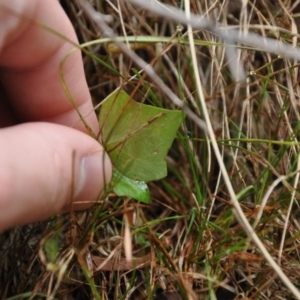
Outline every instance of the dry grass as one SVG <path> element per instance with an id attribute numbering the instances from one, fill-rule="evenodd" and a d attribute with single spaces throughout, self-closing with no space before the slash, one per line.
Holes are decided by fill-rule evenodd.
<path id="1" fill-rule="evenodd" d="M 0 270 L 0 299 L 19 295 L 15 298 L 97 299 L 297 299 L 294 293 L 280 280 L 260 249 L 249 237 L 249 232 L 238 222 L 233 200 L 208 134 L 201 130 L 194 121 L 187 117 L 168 156 L 169 175 L 165 180 L 150 183 L 152 201 L 149 205 L 142 205 L 129 199 L 116 197 L 113 193 L 89 211 L 69 216 L 59 216 L 45 222 L 13 229 L 1 235 Z M 126 1 L 93 1 L 96 10 L 113 17 L 111 28 L 117 36 L 158 37 L 157 43 L 150 42 L 135 44 L 134 52 L 153 67 L 158 77 L 202 120 L 206 113 L 201 102 L 204 98 L 208 114 L 220 152 L 236 197 L 245 216 L 254 229 L 262 244 L 296 288 L 300 286 L 298 181 L 299 161 L 299 106 L 300 88 L 297 61 L 244 45 L 235 45 L 236 57 L 226 56 L 224 40 L 206 31 L 193 30 L 195 46 L 191 47 L 187 26 L 155 15 Z M 242 8 L 242 1 L 223 1 L 202 0 L 190 2 L 191 12 L 203 15 L 227 28 L 233 28 L 282 41 L 287 44 L 298 45 L 298 30 L 300 26 L 297 17 L 300 6 L 296 1 L 252 1 Z M 140 71 L 139 64 L 107 42 L 88 46 L 88 50 L 99 58 L 101 63 L 86 54 L 84 61 L 87 79 L 96 105 L 118 86 L 122 86 L 138 100 L 172 109 L 177 108 L 157 84 L 157 80 Z M 81 43 L 103 38 L 101 31 L 93 18 L 82 13 L 77 1 L 61 1 L 75 27 Z M 125 258 L 123 246 L 125 222 L 130 225 L 134 260 L 129 263 Z M 232 74 L 231 59 L 238 62 L 246 77 L 237 82 Z M 196 66 L 191 53 L 195 54 L 203 92 L 199 93 L 199 82 L 195 73 Z M 173 1 L 163 1 L 178 8 L 184 3 Z M 174 38 L 184 39 L 185 43 L 171 42 Z M 169 43 L 162 38 L 169 37 Z"/>

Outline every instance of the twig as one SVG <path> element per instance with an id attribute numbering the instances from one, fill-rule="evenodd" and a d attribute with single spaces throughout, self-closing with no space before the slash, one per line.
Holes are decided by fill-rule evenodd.
<path id="1" fill-rule="evenodd" d="M 167 4 L 160 4 L 156 1 L 152 0 L 147 1 L 133 0 L 129 0 L 129 1 L 154 13 L 157 15 L 185 24 L 190 24 L 195 29 L 207 31 L 216 35 L 223 39 L 229 45 L 234 42 L 250 46 L 257 47 L 266 51 L 280 55 L 300 61 L 300 50 L 291 46 L 270 38 L 262 37 L 253 33 L 249 33 L 245 34 L 238 30 L 234 29 L 222 28 L 219 24 L 208 19 L 202 16 L 191 14 L 190 18 L 188 19 L 183 11 Z"/>

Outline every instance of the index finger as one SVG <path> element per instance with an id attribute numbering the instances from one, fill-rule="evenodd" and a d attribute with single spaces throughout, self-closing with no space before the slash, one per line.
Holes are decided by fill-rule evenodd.
<path id="1" fill-rule="evenodd" d="M 48 121 L 63 124 L 84 130 L 84 127 L 65 92 L 59 74 L 59 66 L 68 51 L 75 47 L 71 43 L 37 25 L 37 22 L 43 24 L 59 33 L 75 43 L 77 43 L 76 35 L 73 27 L 57 0 L 40 1 L 36 0 L 12 0 L 8 2 L 0 0 L 0 31 L 4 39 L 0 40 L 0 80 L 5 96 L 18 122 L 31 121 Z M 81 55 L 81 51 L 77 50 L 66 59 L 62 70 L 66 84 L 71 93 L 75 103 L 94 132 L 98 130 L 97 120 L 93 110 L 92 104 L 84 73 Z"/>

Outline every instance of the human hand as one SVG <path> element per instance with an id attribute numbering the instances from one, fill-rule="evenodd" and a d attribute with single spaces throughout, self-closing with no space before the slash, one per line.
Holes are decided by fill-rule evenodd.
<path id="1" fill-rule="evenodd" d="M 0 0 L 0 194 L 0 231 L 10 227 L 44 219 L 67 210 L 73 200 L 75 210 L 85 208 L 95 201 L 111 177 L 112 167 L 108 157 L 99 143 L 88 135 L 84 126 L 63 90 L 59 77 L 59 64 L 66 53 L 74 47 L 59 37 L 32 23 L 28 23 L 22 15 L 46 25 L 77 43 L 74 29 L 57 0 L 42 1 L 38 0 Z M 63 68 L 64 78 L 78 108 L 93 131 L 97 133 L 99 129 L 97 119 L 94 113 L 88 88 L 85 80 L 81 55 L 80 51 L 75 51 L 66 61 Z M 72 183 L 74 183 L 75 191 L 72 199 Z M 71 153 L 75 153 L 74 160 Z"/>

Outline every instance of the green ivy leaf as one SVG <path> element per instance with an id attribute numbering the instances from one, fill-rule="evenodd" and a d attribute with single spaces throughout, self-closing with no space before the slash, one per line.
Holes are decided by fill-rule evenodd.
<path id="1" fill-rule="evenodd" d="M 115 193 L 119 196 L 127 196 L 144 203 L 148 204 L 150 201 L 150 193 L 148 187 L 146 183 L 142 181 L 136 181 L 128 178 L 119 173 L 116 169 L 114 169 L 112 181 L 113 189 Z"/>
<path id="2" fill-rule="evenodd" d="M 165 160 L 168 151 L 171 146 L 184 115 L 181 111 L 168 110 L 139 103 L 134 101 L 126 92 L 121 90 L 113 93 L 103 101 L 100 112 L 99 121 L 101 130 L 102 142 L 112 161 L 116 169 L 124 176 L 136 181 L 151 181 L 163 178 L 167 175 L 167 168 Z"/>

